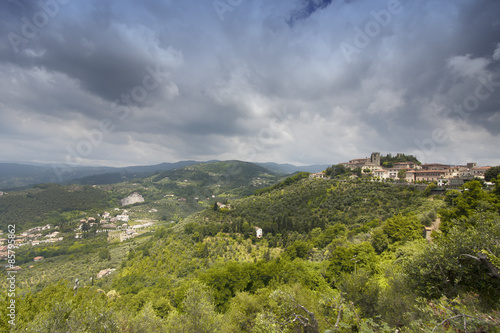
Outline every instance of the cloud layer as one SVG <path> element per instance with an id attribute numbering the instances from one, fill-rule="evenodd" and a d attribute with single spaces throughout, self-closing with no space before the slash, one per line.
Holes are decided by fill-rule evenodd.
<path id="1" fill-rule="evenodd" d="M 301 0 L 289 1 L 177 1 L 147 2 L 108 0 L 78 2 L 66 0 L 43 0 L 37 3 L 29 1 L 5 1 L 0 4 L 0 144 L 1 160 L 117 165 L 147 164 L 188 159 L 240 159 L 250 161 L 271 161 L 304 164 L 341 162 L 351 158 L 368 156 L 372 151 L 413 153 L 426 162 L 500 164 L 500 3 L 486 0 L 430 1 L 334 1 Z"/>

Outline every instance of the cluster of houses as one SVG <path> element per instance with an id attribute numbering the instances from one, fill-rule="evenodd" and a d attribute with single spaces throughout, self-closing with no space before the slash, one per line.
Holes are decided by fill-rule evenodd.
<path id="1" fill-rule="evenodd" d="M 59 228 L 49 225 L 44 225 L 46 226 L 35 227 L 27 230 L 21 234 L 15 236 L 15 243 L 14 243 L 16 247 L 30 245 L 34 246 L 46 243 L 54 243 L 63 240 L 63 236 L 62 238 L 59 231 L 48 232 L 49 230 Z M 0 260 L 7 259 L 8 255 L 8 238 L 0 238 Z"/>
<path id="2" fill-rule="evenodd" d="M 75 231 L 76 233 L 75 238 L 82 238 L 83 233 L 93 229 L 97 233 L 115 231 L 121 231 L 120 238 L 121 241 L 132 238 L 138 235 L 137 229 L 145 227 L 143 225 L 129 226 L 129 215 L 127 210 L 123 210 L 120 214 L 113 216 L 108 211 L 97 215 L 101 218 L 98 222 L 95 217 L 88 217 L 90 218 L 80 220 L 80 224 Z M 116 212 L 120 210 L 119 208 L 115 208 Z"/>
<path id="3" fill-rule="evenodd" d="M 128 226 L 129 216 L 127 210 L 123 210 L 122 213 L 115 216 L 111 216 L 110 212 L 105 212 L 102 214 L 97 214 L 100 218 L 99 222 L 93 217 L 88 217 L 90 218 L 80 220 L 80 223 L 78 227 L 75 231 L 83 231 L 91 229 L 94 227 L 97 227 L 99 232 L 108 231 L 125 228 Z M 115 208 L 116 211 L 121 209 Z"/>
<path id="4" fill-rule="evenodd" d="M 375 152 L 369 157 L 350 160 L 349 162 L 339 163 L 347 169 L 353 170 L 360 168 L 362 172 L 370 174 L 376 180 L 398 180 L 405 181 L 409 183 L 426 182 L 437 182 L 438 186 L 448 188 L 458 188 L 466 182 L 475 178 L 484 179 L 484 174 L 491 167 L 487 166 L 479 166 L 475 163 L 468 163 L 465 165 L 449 165 L 436 163 L 422 164 L 420 165 L 413 162 L 396 162 L 389 168 L 382 166 L 380 162 L 380 153 Z M 311 178 L 326 178 L 324 173 L 311 174 Z"/>
<path id="5" fill-rule="evenodd" d="M 37 245 L 45 243 L 52 243 L 57 242 L 63 240 L 63 237 L 60 237 L 60 232 L 55 230 L 52 232 L 46 232 L 49 230 L 54 229 L 58 229 L 58 226 L 54 227 L 48 224 L 44 226 L 35 227 L 27 230 L 20 234 L 15 236 L 15 246 L 33 245 Z M 7 238 L 0 238 L 0 246 L 6 245 L 8 242 Z M 4 247 L 0 247 L 1 250 Z"/>
<path id="6" fill-rule="evenodd" d="M 90 217 L 86 219 L 82 219 L 77 229 L 75 229 L 76 234 L 74 238 L 83 238 L 83 233 L 94 229 L 96 233 L 105 232 L 111 232 L 116 236 L 118 232 L 120 241 L 122 241 L 133 238 L 139 235 L 140 229 L 148 228 L 154 225 L 155 223 L 138 220 L 135 222 L 144 222 L 132 226 L 128 223 L 130 218 L 127 210 L 124 210 L 116 216 L 112 216 L 108 211 L 97 215 L 100 219 L 98 223 L 95 217 Z M 157 212 L 158 210 L 153 208 L 148 212 Z M 115 208 L 115 211 L 120 211 L 120 208 Z"/>

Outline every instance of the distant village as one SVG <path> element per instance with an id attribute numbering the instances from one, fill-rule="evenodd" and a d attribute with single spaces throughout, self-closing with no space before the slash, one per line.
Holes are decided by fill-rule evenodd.
<path id="1" fill-rule="evenodd" d="M 24 232 L 20 234 L 15 236 L 15 243 L 14 243 L 16 247 L 21 246 L 30 245 L 34 246 L 42 244 L 53 243 L 63 240 L 63 237 L 60 237 L 60 233 L 57 226 L 46 225 L 44 226 L 36 227 L 29 229 Z M 8 248 L 7 244 L 8 240 L 0 234 L 0 254 L 0 259 L 6 259 L 8 255 Z M 35 261 L 40 260 L 40 257 L 34 257 Z"/>
<path id="2" fill-rule="evenodd" d="M 76 229 L 74 238 L 79 239 L 83 238 L 83 234 L 87 232 L 93 232 L 97 233 L 108 232 L 113 232 L 118 235 L 117 239 L 124 241 L 135 237 L 139 235 L 138 230 L 152 226 L 152 222 L 139 223 L 132 226 L 129 225 L 129 219 L 128 210 L 116 208 L 114 210 L 120 213 L 115 216 L 106 211 L 101 214 L 97 214 L 98 220 L 94 217 L 89 217 L 85 219 L 81 219 Z M 64 239 L 58 230 L 59 226 L 48 225 L 31 228 L 18 235 L 15 236 L 15 247 L 26 246 L 35 246 L 62 241 Z M 8 239 L 1 236 L 3 235 L 0 230 L 0 260 L 8 258 Z M 134 193 L 121 201 L 122 205 L 127 205 L 144 201 L 143 197 L 137 193 Z M 34 262 L 45 259 L 42 257 L 35 257 Z M 151 209 L 150 212 L 156 212 L 156 209 Z"/>
<path id="3" fill-rule="evenodd" d="M 466 182 L 475 178 L 484 179 L 484 175 L 487 170 L 491 168 L 490 166 L 478 166 L 473 162 L 462 165 L 451 165 L 435 163 L 423 164 L 420 165 L 413 162 L 394 162 L 390 168 L 381 165 L 380 152 L 373 152 L 370 157 L 354 159 L 348 162 L 338 163 L 351 171 L 360 168 L 364 174 L 370 175 L 372 179 L 378 181 L 397 180 L 409 183 L 430 182 L 436 182 L 438 187 L 453 189 L 458 189 Z M 310 178 L 326 178 L 325 172 L 311 174 Z"/>
<path id="4" fill-rule="evenodd" d="M 119 215 L 113 216 L 108 212 L 106 212 L 99 214 L 100 220 L 98 221 L 93 217 L 88 217 L 90 218 L 80 220 L 80 223 L 77 229 L 75 229 L 76 234 L 74 238 L 82 238 L 84 233 L 94 229 L 96 233 L 104 232 L 121 231 L 119 234 L 119 240 L 122 241 L 132 238 L 139 235 L 138 230 L 144 228 L 152 226 L 152 222 L 143 223 L 132 226 L 129 225 L 129 216 L 127 210 L 123 210 Z M 119 210 L 117 207 L 115 210 Z M 151 210 L 153 213 L 155 210 Z"/>

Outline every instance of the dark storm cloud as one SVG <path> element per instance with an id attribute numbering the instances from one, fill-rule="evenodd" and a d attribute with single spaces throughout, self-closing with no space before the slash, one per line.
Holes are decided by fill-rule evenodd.
<path id="1" fill-rule="evenodd" d="M 130 28 L 127 24 L 110 20 L 95 25 L 91 17 L 78 20 L 62 17 L 66 13 L 61 13 L 52 23 L 26 46 L 40 55 L 34 56 L 27 51 L 15 54 L 12 48 L 1 57 L 20 66 L 29 67 L 40 66 L 48 70 L 62 73 L 79 81 L 83 88 L 110 101 L 114 100 L 141 82 L 147 73 L 146 67 L 162 66 L 162 71 L 167 71 L 181 61 L 176 51 L 168 47 L 164 49 L 159 43 L 153 31 L 144 26 L 138 26 L 137 30 Z M 4 41 L 3 49 L 9 50 Z"/>
<path id="2" fill-rule="evenodd" d="M 331 4 L 332 0 L 305 0 L 298 9 L 294 10 L 286 21 L 292 27 L 296 21 L 307 19 L 310 16 L 315 12 L 322 9 L 326 8 L 327 6 Z"/>
<path id="3" fill-rule="evenodd" d="M 8 36 L 10 32 L 22 36 L 23 18 L 30 20 L 41 10 L 40 2 L 0 2 L 0 96 L 2 140 L 8 142 L 2 154 L 20 160 L 19 152 L 29 156 L 29 140 L 38 140 L 32 159 L 64 162 L 67 147 L 74 149 L 92 133 L 96 133 L 103 119 L 109 118 L 113 127 L 82 161 L 89 162 L 152 163 L 182 159 L 234 158 L 302 163 L 335 163 L 373 151 L 402 152 L 423 151 L 422 159 L 444 161 L 450 157 L 479 159 L 486 155 L 472 143 L 484 145 L 500 156 L 499 148 L 488 143 L 498 139 L 500 124 L 499 108 L 500 88 L 494 87 L 475 109 L 461 115 L 453 107 L 474 94 L 480 81 L 491 76 L 494 82 L 499 82 L 500 60 L 500 3 L 488 1 L 401 1 L 401 10 L 389 11 L 395 0 L 322 1 L 300 0 L 285 2 L 246 1 L 230 6 L 221 19 L 211 2 L 152 1 L 141 3 L 134 1 L 94 1 L 60 3 L 58 10 L 39 31 L 16 50 Z M 162 81 L 141 100 L 131 99 L 132 91 L 144 92 L 144 81 L 152 70 L 159 71 Z M 424 152 L 421 144 L 437 130 L 445 131 L 446 138 Z M 343 42 L 357 48 L 349 62 L 341 47 Z M 467 140 L 471 145 L 464 148 L 459 140 Z M 357 45 L 364 38 L 367 45 Z"/>
<path id="4" fill-rule="evenodd" d="M 456 3 L 443 3 L 431 10 L 420 3 L 410 2 L 404 4 L 404 10 L 399 21 L 396 16 L 388 27 L 393 33 L 382 38 L 378 36 L 360 53 L 352 67 L 364 66 L 363 74 L 358 77 L 362 81 L 372 76 L 392 89 L 404 86 L 403 105 L 390 114 L 385 114 L 376 122 L 383 132 L 383 125 L 394 121 L 394 125 L 417 127 L 423 137 L 430 135 L 436 119 L 445 120 L 440 112 L 423 113 L 424 107 L 433 108 L 433 101 L 441 100 L 439 108 L 453 109 L 455 103 L 462 103 L 467 96 L 473 94 L 480 82 L 477 77 L 488 73 L 476 73 L 470 77 L 458 76 L 448 64 L 450 60 L 461 55 L 469 54 L 473 60 L 483 57 L 491 63 L 487 67 L 492 75 L 498 72 L 498 62 L 491 59 L 500 35 L 499 24 L 500 6 L 482 1 L 477 2 L 464 2 L 464 6 L 456 6 Z M 499 128 L 494 128 L 489 121 L 492 114 L 499 111 L 498 101 L 500 92 L 496 89 L 478 108 L 465 119 L 467 123 L 487 128 L 494 135 L 499 135 Z M 368 16 L 365 21 L 360 22 L 359 27 L 363 28 L 373 17 Z M 402 136 L 409 144 L 414 138 L 410 136 Z M 448 22 L 443 23 L 442 13 L 447 13 Z"/>

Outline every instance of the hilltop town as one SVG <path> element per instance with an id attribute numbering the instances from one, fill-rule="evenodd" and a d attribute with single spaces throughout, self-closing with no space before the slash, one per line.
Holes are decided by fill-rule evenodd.
<path id="1" fill-rule="evenodd" d="M 347 162 L 337 164 L 348 170 L 354 171 L 358 169 L 361 173 L 375 181 L 387 181 L 394 180 L 403 181 L 409 183 L 421 183 L 436 182 L 438 187 L 453 189 L 458 189 L 466 182 L 476 178 L 484 179 L 485 172 L 491 168 L 490 166 L 479 166 L 474 162 L 470 162 L 463 165 L 452 165 L 436 163 L 432 163 L 422 164 L 412 161 L 381 163 L 381 156 L 379 152 L 373 152 L 370 157 L 353 159 Z M 312 174 L 310 178 L 327 178 L 325 171 Z M 395 158 L 405 157 L 405 154 L 397 154 Z"/>

